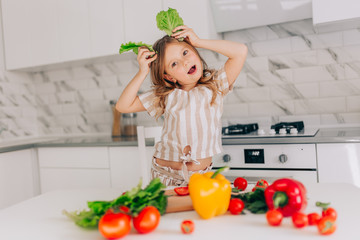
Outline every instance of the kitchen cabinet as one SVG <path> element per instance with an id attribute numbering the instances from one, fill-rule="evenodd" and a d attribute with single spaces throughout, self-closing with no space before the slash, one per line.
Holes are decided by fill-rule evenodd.
<path id="1" fill-rule="evenodd" d="M 330 143 L 328 144 L 317 144 L 318 171 L 319 177 L 319 182 L 324 183 L 328 182 L 335 183 L 350 183 L 360 187 L 360 143 Z"/>
<path id="2" fill-rule="evenodd" d="M 324 32 L 337 31 L 347 29 L 360 27 L 360 2 L 357 0 L 344 0 L 340 1 L 336 0 L 312 0 L 313 23 L 315 28 L 317 32 Z"/>
<path id="3" fill-rule="evenodd" d="M 123 0 L 123 7 L 125 35 L 125 42 L 131 41 L 133 42 L 137 42 L 141 41 L 148 44 L 152 44 L 158 39 L 162 37 L 165 34 L 157 28 L 156 20 L 156 16 L 159 11 L 163 10 L 162 4 L 162 0 L 151 0 L 153 1 L 145 0 Z"/>
<path id="4" fill-rule="evenodd" d="M 216 31 L 213 17 L 212 16 L 210 5 L 208 0 L 199 0 L 195 1 L 191 0 L 184 0 L 180 1 L 176 0 L 163 0 L 164 4 L 164 9 L 173 8 L 178 10 L 180 16 L 183 18 L 184 24 L 194 29 L 195 32 L 200 38 L 219 39 L 220 35 Z"/>
<path id="5" fill-rule="evenodd" d="M 124 36 L 122 6 L 122 1 L 116 0 L 100 1 L 102 0 L 80 0 L 76 1 L 68 0 L 2 0 L 2 10 L 6 67 L 7 70 L 11 70 L 31 68 L 47 65 L 91 58 L 108 55 L 118 54 L 119 47 L 124 40 Z"/>
<path id="6" fill-rule="evenodd" d="M 33 197 L 39 194 L 39 185 L 38 168 L 34 149 L 25 149 L 27 150 L 14 151 L 10 152 L 0 153 L 0 209 L 4 208 L 17 203 Z"/>
<path id="7" fill-rule="evenodd" d="M 88 188 L 99 187 L 111 187 L 110 172 L 110 167 L 107 147 L 62 147 L 56 148 L 38 148 L 38 156 L 40 171 L 41 194 L 52 190 L 61 189 Z"/>

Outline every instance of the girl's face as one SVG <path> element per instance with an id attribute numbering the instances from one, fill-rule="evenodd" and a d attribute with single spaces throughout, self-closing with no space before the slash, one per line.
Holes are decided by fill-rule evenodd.
<path id="1" fill-rule="evenodd" d="M 197 82 L 201 78 L 203 71 L 203 67 L 200 58 L 192 48 L 188 44 L 183 42 L 177 43 L 171 43 L 167 45 L 164 57 L 165 71 L 166 72 L 165 76 L 169 81 L 174 82 L 178 82 L 183 90 L 189 90 L 196 86 Z"/>

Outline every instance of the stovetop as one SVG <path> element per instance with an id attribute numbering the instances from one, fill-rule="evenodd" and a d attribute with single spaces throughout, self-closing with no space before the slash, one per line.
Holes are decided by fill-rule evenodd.
<path id="1" fill-rule="evenodd" d="M 314 137 L 320 129 L 316 128 L 305 128 L 302 120 L 297 122 L 282 122 L 272 125 L 270 129 L 263 129 L 259 128 L 257 123 L 243 124 L 237 124 L 221 128 L 222 129 L 223 138 L 274 138 L 297 137 Z"/>

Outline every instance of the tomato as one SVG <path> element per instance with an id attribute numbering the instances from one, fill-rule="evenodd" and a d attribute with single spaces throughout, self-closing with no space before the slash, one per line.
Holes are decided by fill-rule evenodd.
<path id="1" fill-rule="evenodd" d="M 181 231 L 185 234 L 190 234 L 194 231 L 195 225 L 193 221 L 189 220 L 184 220 L 181 224 Z"/>
<path id="2" fill-rule="evenodd" d="M 300 228 L 302 228 L 308 225 L 308 218 L 306 214 L 299 212 L 297 212 L 292 215 L 292 221 L 295 227 Z"/>
<path id="3" fill-rule="evenodd" d="M 158 209 L 153 206 L 146 206 L 139 214 L 139 215 L 133 218 L 133 224 L 135 229 L 140 233 L 148 233 L 156 229 L 160 221 L 160 214 L 158 210 Z"/>
<path id="4" fill-rule="evenodd" d="M 267 221 L 269 225 L 274 226 L 279 226 L 281 223 L 283 218 L 283 214 L 279 211 L 275 209 L 274 209 L 267 211 L 266 216 Z"/>
<path id="5" fill-rule="evenodd" d="M 337 218 L 337 213 L 335 209 L 330 207 L 328 208 L 327 208 L 322 211 L 322 215 L 323 217 L 328 216 L 332 217 L 335 221 Z"/>
<path id="6" fill-rule="evenodd" d="M 248 184 L 247 180 L 241 177 L 237 177 L 239 178 L 236 178 L 233 184 L 235 185 L 233 186 L 240 190 L 243 191 L 245 190 Z"/>
<path id="7" fill-rule="evenodd" d="M 336 226 L 335 219 L 333 217 L 329 216 L 324 216 L 326 217 L 321 218 L 318 223 L 317 225 L 319 233 L 323 235 L 329 235 L 336 231 Z"/>
<path id="8" fill-rule="evenodd" d="M 258 181 L 257 180 L 256 187 L 264 187 L 265 188 L 269 186 L 268 182 L 266 180 L 262 179 Z"/>
<path id="9" fill-rule="evenodd" d="M 178 187 L 174 188 L 175 193 L 180 196 L 184 196 L 189 195 L 189 190 L 187 186 L 185 187 Z"/>
<path id="10" fill-rule="evenodd" d="M 131 217 L 128 215 L 121 213 L 115 213 L 111 211 L 107 211 L 100 219 L 98 226 L 99 231 L 105 238 L 112 239 L 120 238 L 126 235 L 130 232 L 131 226 Z"/>
<path id="11" fill-rule="evenodd" d="M 310 213 L 307 215 L 308 219 L 308 224 L 311 225 L 317 225 L 317 224 L 321 217 L 318 213 L 314 212 L 312 213 Z"/>
<path id="12" fill-rule="evenodd" d="M 240 214 L 244 208 L 244 202 L 240 199 L 236 198 L 232 198 L 230 201 L 229 206 L 229 208 L 228 208 L 231 214 L 236 215 Z"/>

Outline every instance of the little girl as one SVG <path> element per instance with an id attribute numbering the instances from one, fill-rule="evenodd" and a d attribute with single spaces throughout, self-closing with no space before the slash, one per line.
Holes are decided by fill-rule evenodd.
<path id="1" fill-rule="evenodd" d="M 164 116 L 164 122 L 161 141 L 156 143 L 154 156 L 152 161 L 151 174 L 152 178 L 159 177 L 165 185 L 170 186 L 186 185 L 191 174 L 195 172 L 205 173 L 212 168 L 212 157 L 222 151 L 221 132 L 221 117 L 223 110 L 223 98 L 230 91 L 244 64 L 247 53 L 247 47 L 243 44 L 229 41 L 200 39 L 190 27 L 180 26 L 174 29 L 171 37 L 165 36 L 157 41 L 153 46 L 155 52 L 151 52 L 146 48 L 140 48 L 137 58 L 139 65 L 139 70 L 123 91 L 116 105 L 117 110 L 124 113 L 146 111 L 153 117 Z M 206 64 L 195 48 L 202 48 L 214 51 L 228 57 L 223 67 L 217 70 L 208 69 Z M 137 96 L 139 88 L 150 71 L 153 87 L 151 91 Z M 185 41 L 178 41 L 181 37 Z"/>

